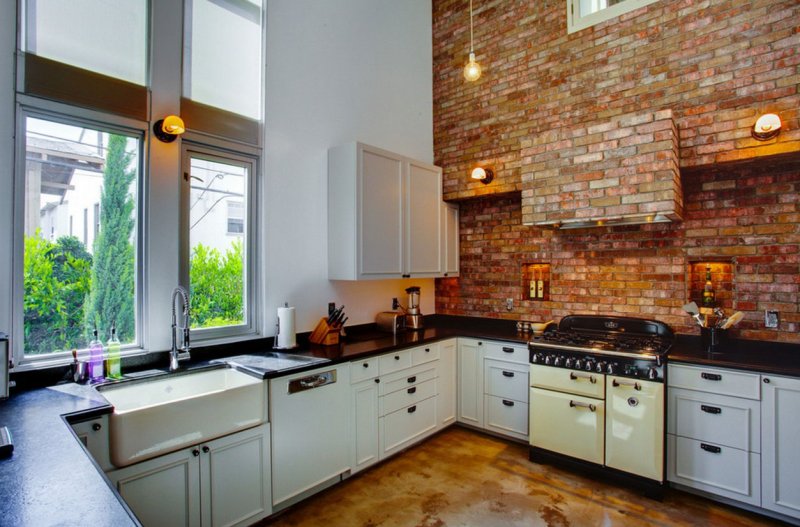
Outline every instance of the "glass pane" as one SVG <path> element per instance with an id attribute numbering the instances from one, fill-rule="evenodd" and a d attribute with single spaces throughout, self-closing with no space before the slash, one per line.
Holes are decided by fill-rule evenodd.
<path id="1" fill-rule="evenodd" d="M 141 85 L 146 84 L 147 30 L 147 0 L 25 0 L 25 30 L 24 43 L 26 52 Z"/>
<path id="2" fill-rule="evenodd" d="M 184 48 L 184 96 L 197 102 L 225 110 L 257 120 L 261 119 L 262 49 L 262 0 L 187 0 L 187 18 Z"/>
<path id="3" fill-rule="evenodd" d="M 26 154 L 24 220 L 24 347 L 25 354 L 41 354 L 87 348 L 96 327 L 100 341 L 107 342 L 113 324 L 122 343 L 134 343 L 136 335 L 136 239 L 137 193 L 140 142 L 137 138 L 111 134 L 83 126 L 69 125 L 28 117 L 25 121 Z"/>
<path id="4" fill-rule="evenodd" d="M 246 211 L 249 165 L 213 158 L 191 156 L 190 161 L 191 187 L 189 204 L 190 246 L 189 278 L 190 284 L 191 320 L 193 329 L 241 325 L 245 323 L 245 285 L 247 225 L 247 215 Z"/>

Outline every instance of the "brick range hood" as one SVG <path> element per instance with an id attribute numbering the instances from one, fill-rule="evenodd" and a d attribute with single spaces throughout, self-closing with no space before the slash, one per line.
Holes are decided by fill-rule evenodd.
<path id="1" fill-rule="evenodd" d="M 522 221 L 524 225 L 548 226 L 560 229 L 680 221 L 683 215 L 683 197 L 680 178 L 678 134 L 671 109 L 658 111 L 623 115 L 610 119 L 554 129 L 521 143 Z"/>

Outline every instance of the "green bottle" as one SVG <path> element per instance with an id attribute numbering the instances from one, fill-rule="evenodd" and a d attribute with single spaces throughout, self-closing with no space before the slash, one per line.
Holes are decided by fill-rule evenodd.
<path id="1" fill-rule="evenodd" d="M 106 373 L 108 378 L 113 379 L 122 379 L 120 357 L 120 342 L 116 335 L 116 329 L 114 324 L 112 324 L 111 333 L 111 337 L 107 344 L 107 362 Z"/>

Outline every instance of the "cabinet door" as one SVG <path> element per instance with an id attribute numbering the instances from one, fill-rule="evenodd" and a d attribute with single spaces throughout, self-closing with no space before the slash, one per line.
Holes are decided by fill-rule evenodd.
<path id="1" fill-rule="evenodd" d="M 214 440 L 202 445 L 200 458 L 201 470 L 202 522 L 204 526 L 220 527 L 225 526 L 248 525 L 271 514 L 269 424 Z"/>
<path id="2" fill-rule="evenodd" d="M 762 456 L 762 507 L 797 518 L 800 517 L 800 453 L 797 447 L 800 430 L 800 379 L 772 376 L 763 376 L 762 381 L 762 436 L 761 440 Z"/>
<path id="3" fill-rule="evenodd" d="M 130 508 L 145 527 L 166 525 L 178 527 L 201 526 L 200 507 L 200 474 L 199 465 L 200 446 L 172 453 L 107 473 L 108 477 Z"/>
<path id="4" fill-rule="evenodd" d="M 353 474 L 371 465 L 379 460 L 380 452 L 378 383 L 376 379 L 370 379 L 352 386 L 353 419 L 352 424 L 353 434 L 351 468 Z"/>
<path id="5" fill-rule="evenodd" d="M 483 396 L 484 392 L 483 385 L 482 342 L 473 340 L 459 339 L 458 366 L 458 373 L 459 386 L 458 395 L 458 421 L 482 428 L 484 424 L 483 415 Z"/>
<path id="6" fill-rule="evenodd" d="M 443 275 L 442 238 L 443 234 L 441 213 L 442 197 L 441 169 L 435 166 L 408 160 L 408 177 L 406 209 L 407 213 L 407 262 L 406 273 L 415 276 L 439 276 Z"/>
<path id="7" fill-rule="evenodd" d="M 364 145 L 359 145 L 358 158 L 359 167 L 358 190 L 359 209 L 361 213 L 358 223 L 359 235 L 358 251 L 359 257 L 359 276 L 365 278 L 400 277 L 403 273 L 404 185 L 404 162 L 403 157 Z"/>
<path id="8" fill-rule="evenodd" d="M 529 408 L 530 416 L 530 445 L 598 464 L 604 464 L 604 442 L 605 402 L 601 400 L 531 387 Z"/>
<path id="9" fill-rule="evenodd" d="M 444 247 L 444 277 L 453 277 L 459 275 L 459 252 L 460 248 L 459 213 L 459 205 L 451 203 L 443 203 L 442 208 L 444 217 L 443 220 L 444 225 L 443 229 L 444 233 L 444 237 L 443 241 Z"/>
<path id="10" fill-rule="evenodd" d="M 70 424 L 76 435 L 86 448 L 101 470 L 105 472 L 115 468 L 110 459 L 109 443 L 108 420 L 108 416 L 103 416 L 98 418 Z"/>
<path id="11" fill-rule="evenodd" d="M 457 339 L 452 339 L 447 341 L 439 343 L 439 368 L 438 372 L 439 386 L 438 404 L 439 406 L 438 413 L 440 420 L 440 426 L 444 427 L 456 421 L 456 413 L 457 371 L 456 367 L 457 355 Z"/>

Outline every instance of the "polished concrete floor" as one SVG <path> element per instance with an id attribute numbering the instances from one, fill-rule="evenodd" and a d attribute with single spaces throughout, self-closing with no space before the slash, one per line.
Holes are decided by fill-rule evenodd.
<path id="1" fill-rule="evenodd" d="M 686 525 L 738 527 L 759 525 L 768 526 L 786 525 L 780 522 L 670 489 L 663 501 L 654 501 L 629 490 L 553 467 L 528 462 L 526 445 L 509 442 L 459 427 L 451 427 L 438 435 L 382 464 L 371 468 L 287 510 L 262 525 L 273 527 L 317 526 L 334 527 L 431 527 L 480 526 L 499 527 L 663 526 Z"/>

